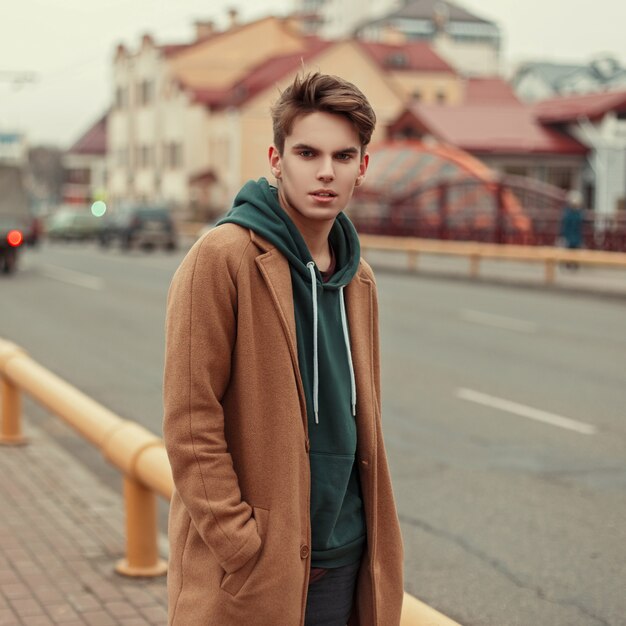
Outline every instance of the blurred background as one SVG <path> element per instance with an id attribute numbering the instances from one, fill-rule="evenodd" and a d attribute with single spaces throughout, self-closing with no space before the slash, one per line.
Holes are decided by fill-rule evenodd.
<path id="1" fill-rule="evenodd" d="M 216 3 L 151 1 L 82 3 L 68 0 L 55 3 L 29 1 L 2 11 L 3 36 L 0 43 L 0 161 L 22 171 L 30 210 L 42 223 L 33 227 L 44 231 L 47 216 L 71 204 L 76 212 L 87 212 L 94 201 L 104 202 L 110 213 L 129 203 L 167 207 L 177 220 L 209 221 L 222 214 L 243 182 L 267 174 L 265 149 L 272 139 L 267 119 L 270 103 L 301 67 L 350 76 L 370 98 L 380 119 L 372 144 L 374 170 L 354 207 L 363 231 L 505 242 L 554 244 L 567 189 L 582 193 L 586 246 L 624 250 L 623 218 L 626 189 L 625 105 L 626 94 L 626 46 L 621 27 L 622 10 L 615 2 L 567 3 L 464 2 L 376 0 L 356 1 L 293 0 L 232 4 Z"/>
<path id="2" fill-rule="evenodd" d="M 617 2 L 479 0 L 293 0 L 242 2 L 139 0 L 24 0 L 0 8 L 0 264 L 0 289 L 0 336 L 24 347 L 36 360 L 114 411 L 160 435 L 165 302 L 171 276 L 192 243 L 222 215 L 245 180 L 270 175 L 265 156 L 272 139 L 268 108 L 301 69 L 342 75 L 358 85 L 373 103 L 379 122 L 370 147 L 371 167 L 348 212 L 362 234 L 626 251 L 626 7 Z M 582 626 L 625 625 L 626 501 L 625 271 L 574 265 L 556 267 L 559 287 L 543 288 L 538 267 L 495 261 L 481 264 L 481 280 L 467 281 L 467 259 L 419 255 L 419 273 L 405 271 L 404 256 L 366 252 L 376 271 L 380 296 L 385 434 L 406 547 L 406 589 L 466 625 Z M 93 450 L 41 408 L 27 401 L 28 418 L 108 486 L 119 487 L 119 476 Z M 572 241 L 563 216 L 572 214 L 577 233 Z"/>

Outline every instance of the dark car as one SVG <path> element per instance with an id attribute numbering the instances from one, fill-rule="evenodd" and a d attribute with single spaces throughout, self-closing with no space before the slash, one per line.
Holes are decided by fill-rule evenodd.
<path id="1" fill-rule="evenodd" d="M 129 249 L 136 246 L 146 249 L 151 249 L 157 247 L 162 247 L 167 250 L 175 250 L 178 244 L 177 234 L 173 220 L 168 209 L 164 207 L 144 206 L 122 208 L 116 213 L 108 217 L 103 222 L 99 234 L 100 244 L 104 247 L 117 243 L 124 249 Z"/>
<path id="2" fill-rule="evenodd" d="M 46 232 L 47 236 L 50 240 L 71 241 L 83 241 L 94 238 L 99 234 L 100 228 L 100 218 L 93 215 L 89 212 L 70 209 L 63 209 L 50 216 L 46 225 Z"/>

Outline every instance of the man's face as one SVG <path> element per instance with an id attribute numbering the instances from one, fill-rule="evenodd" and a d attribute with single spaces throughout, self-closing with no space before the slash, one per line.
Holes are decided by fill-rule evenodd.
<path id="1" fill-rule="evenodd" d="M 333 220 L 348 204 L 355 186 L 361 182 L 365 174 L 369 160 L 369 154 L 361 155 L 361 147 L 358 133 L 348 120 L 339 115 L 322 112 L 314 112 L 295 119 L 291 133 L 286 137 L 282 156 L 274 145 L 269 148 L 269 157 L 272 171 L 278 182 L 278 193 L 280 204 L 298 227 L 311 228 Z"/>

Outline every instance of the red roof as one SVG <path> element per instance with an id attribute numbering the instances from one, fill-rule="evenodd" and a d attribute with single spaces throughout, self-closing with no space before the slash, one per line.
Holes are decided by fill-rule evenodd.
<path id="1" fill-rule="evenodd" d="M 96 155 L 100 155 L 104 156 L 106 152 L 107 124 L 107 114 L 106 114 L 94 124 L 69 148 L 68 152 L 73 154 Z"/>
<path id="2" fill-rule="evenodd" d="M 213 89 L 193 89 L 194 100 L 216 109 L 232 106 L 239 106 L 274 84 L 290 72 L 297 70 L 302 64 L 333 45 L 333 42 L 323 41 L 314 37 L 307 38 L 308 48 L 299 52 L 271 58 L 254 67 L 241 79 L 230 87 L 221 90 Z"/>
<path id="3" fill-rule="evenodd" d="M 413 123 L 423 131 L 467 151 L 474 153 L 527 154 L 556 154 L 583 155 L 587 153 L 587 148 L 572 138 L 541 125 L 534 116 L 532 107 L 519 104 L 495 104 L 450 106 L 415 104 L 406 112 L 392 125 L 392 129 L 399 130 Z"/>
<path id="4" fill-rule="evenodd" d="M 609 112 L 626 112 L 626 91 L 615 91 L 563 97 L 542 101 L 534 105 L 534 112 L 538 120 L 544 123 L 559 123 L 572 122 L 582 117 L 592 120 L 601 118 Z"/>
<path id="5" fill-rule="evenodd" d="M 159 50 L 161 50 L 165 56 L 171 56 L 194 45 L 198 42 L 192 42 L 194 43 L 178 44 L 166 44 L 158 46 Z"/>
<path id="6" fill-rule="evenodd" d="M 192 95 L 193 102 L 203 104 L 212 108 L 219 108 L 223 103 L 227 101 L 231 93 L 231 88 L 218 89 L 202 88 L 188 88 Z M 179 81 L 183 87 L 186 87 L 183 81 Z"/>
<path id="7" fill-rule="evenodd" d="M 473 104 L 520 103 L 514 92 L 510 84 L 501 78 L 497 77 L 489 78 L 471 78 L 467 80 L 464 104 Z"/>
<path id="8" fill-rule="evenodd" d="M 433 50 L 426 42 L 411 42 L 403 44 L 392 44 L 373 42 L 369 42 L 358 40 L 359 45 L 369 53 L 380 67 L 385 70 L 404 71 L 431 71 L 444 72 L 456 74 L 454 68 L 438 55 Z"/>

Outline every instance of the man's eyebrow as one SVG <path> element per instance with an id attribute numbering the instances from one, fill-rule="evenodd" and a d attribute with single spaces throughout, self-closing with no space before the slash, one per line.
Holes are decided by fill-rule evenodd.
<path id="1" fill-rule="evenodd" d="M 293 145 L 291 150 L 306 150 L 318 152 L 320 150 L 312 146 L 305 144 L 302 143 Z M 355 154 L 359 154 L 359 149 L 353 146 L 351 146 L 334 151 L 335 154 L 342 153 Z"/>

